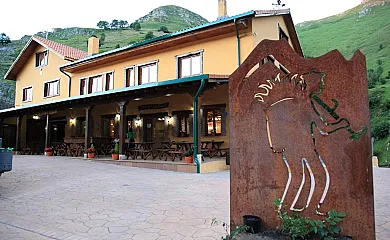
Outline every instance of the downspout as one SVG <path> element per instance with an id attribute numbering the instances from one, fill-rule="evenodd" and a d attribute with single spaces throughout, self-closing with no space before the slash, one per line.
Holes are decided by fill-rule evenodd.
<path id="1" fill-rule="evenodd" d="M 193 123 L 193 132 L 194 152 L 194 160 L 197 166 L 197 173 L 200 173 L 200 161 L 203 161 L 198 159 L 197 160 L 198 144 L 198 99 L 200 95 L 203 90 L 205 85 L 206 79 L 202 79 L 201 82 L 201 84 L 195 96 L 194 95 L 193 106 L 194 110 Z"/>
<path id="2" fill-rule="evenodd" d="M 69 75 L 60 68 L 59 67 L 60 72 L 61 72 L 68 77 L 68 97 L 71 97 L 71 76 Z"/>
<path id="3" fill-rule="evenodd" d="M 241 62 L 241 56 L 240 41 L 238 29 L 237 24 L 237 19 L 234 19 L 235 30 L 236 34 L 237 50 L 237 56 L 238 66 L 240 66 Z"/>

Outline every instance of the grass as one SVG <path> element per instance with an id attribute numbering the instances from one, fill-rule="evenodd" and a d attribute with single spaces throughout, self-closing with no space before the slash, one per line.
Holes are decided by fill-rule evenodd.
<path id="1" fill-rule="evenodd" d="M 385 72 L 390 71 L 390 59 L 387 58 L 390 54 L 390 23 L 389 18 L 390 12 L 390 3 L 385 4 L 387 5 L 372 7 L 371 12 L 362 17 L 359 17 L 359 11 L 363 9 L 361 5 L 343 14 L 317 21 L 309 22 L 297 26 L 297 30 L 304 52 L 306 56 L 315 57 L 322 55 L 334 49 L 338 49 L 347 59 L 350 59 L 355 51 L 359 49 L 366 55 L 368 68 L 375 68 L 377 59 L 383 60 L 383 65 Z M 382 50 L 380 46 L 382 44 Z"/>

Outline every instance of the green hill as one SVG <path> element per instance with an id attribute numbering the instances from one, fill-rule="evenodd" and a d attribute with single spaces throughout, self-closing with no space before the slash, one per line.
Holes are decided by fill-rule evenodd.
<path id="1" fill-rule="evenodd" d="M 341 14 L 316 21 L 305 22 L 297 25 L 297 31 L 306 57 L 316 57 L 336 48 L 349 60 L 355 51 L 359 49 L 366 55 L 368 69 L 372 69 L 368 75 L 370 87 L 369 91 L 370 101 L 371 122 L 372 136 L 375 137 L 374 150 L 374 154 L 378 156 L 381 164 L 385 164 L 390 163 L 390 146 L 386 146 L 390 141 L 390 73 L 390 37 L 390 0 L 381 1 L 373 0 L 369 0 L 360 5 Z M 373 79 L 377 79 L 375 83 Z"/>
<path id="2" fill-rule="evenodd" d="M 121 47 L 143 40 L 148 32 L 153 32 L 153 36 L 159 36 L 167 33 L 158 30 L 164 25 L 170 32 L 173 32 L 206 23 L 208 21 L 199 15 L 181 7 L 169 5 L 157 8 L 153 10 L 148 14 L 138 20 L 141 25 L 141 29 L 137 31 L 128 27 L 120 29 L 113 29 L 75 28 L 55 28 L 53 31 L 48 33 L 48 39 L 85 51 L 87 51 L 87 40 L 91 35 L 95 35 L 100 38 L 105 35 L 104 43 L 100 48 L 100 52 L 105 52 L 116 48 Z M 6 45 L 0 45 L 0 109 L 12 106 L 14 99 L 13 100 L 15 84 L 14 81 L 7 81 L 1 80 L 19 53 L 25 45 L 31 36 L 26 36 L 19 40 L 15 40 Z M 40 32 L 36 34 L 46 38 L 46 32 Z"/>

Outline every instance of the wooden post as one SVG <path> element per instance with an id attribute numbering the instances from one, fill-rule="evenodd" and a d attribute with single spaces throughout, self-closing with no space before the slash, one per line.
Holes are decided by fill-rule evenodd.
<path id="1" fill-rule="evenodd" d="M 45 148 L 48 148 L 49 146 L 49 121 L 50 115 L 46 115 L 46 120 L 45 135 Z M 45 153 L 46 155 L 46 152 Z"/>
<path id="2" fill-rule="evenodd" d="M 126 158 L 125 153 L 126 148 L 125 137 L 127 133 L 127 128 L 126 113 L 127 101 L 122 101 L 117 103 L 119 106 L 119 112 L 120 116 L 119 125 L 119 157 L 121 160 Z"/>
<path id="3" fill-rule="evenodd" d="M 87 106 L 89 107 L 85 107 L 86 113 L 85 133 L 85 139 L 84 144 L 85 142 L 84 151 L 84 158 L 87 158 L 88 156 L 88 151 L 90 140 L 90 139 L 92 136 L 92 131 L 91 131 L 93 126 L 91 126 L 91 114 L 93 107 L 94 106 Z"/>
<path id="4" fill-rule="evenodd" d="M 17 123 L 16 136 L 16 140 L 15 149 L 16 151 L 20 151 L 20 140 L 21 128 L 23 117 L 24 116 L 18 116 L 17 119 Z"/>

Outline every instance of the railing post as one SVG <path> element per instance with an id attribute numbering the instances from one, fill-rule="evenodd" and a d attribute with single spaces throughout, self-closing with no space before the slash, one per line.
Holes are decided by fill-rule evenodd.
<path id="1" fill-rule="evenodd" d="M 15 147 L 16 151 L 20 151 L 20 142 L 21 128 L 23 117 L 24 116 L 19 116 L 17 117 L 17 121 L 16 138 L 16 142 Z"/>

